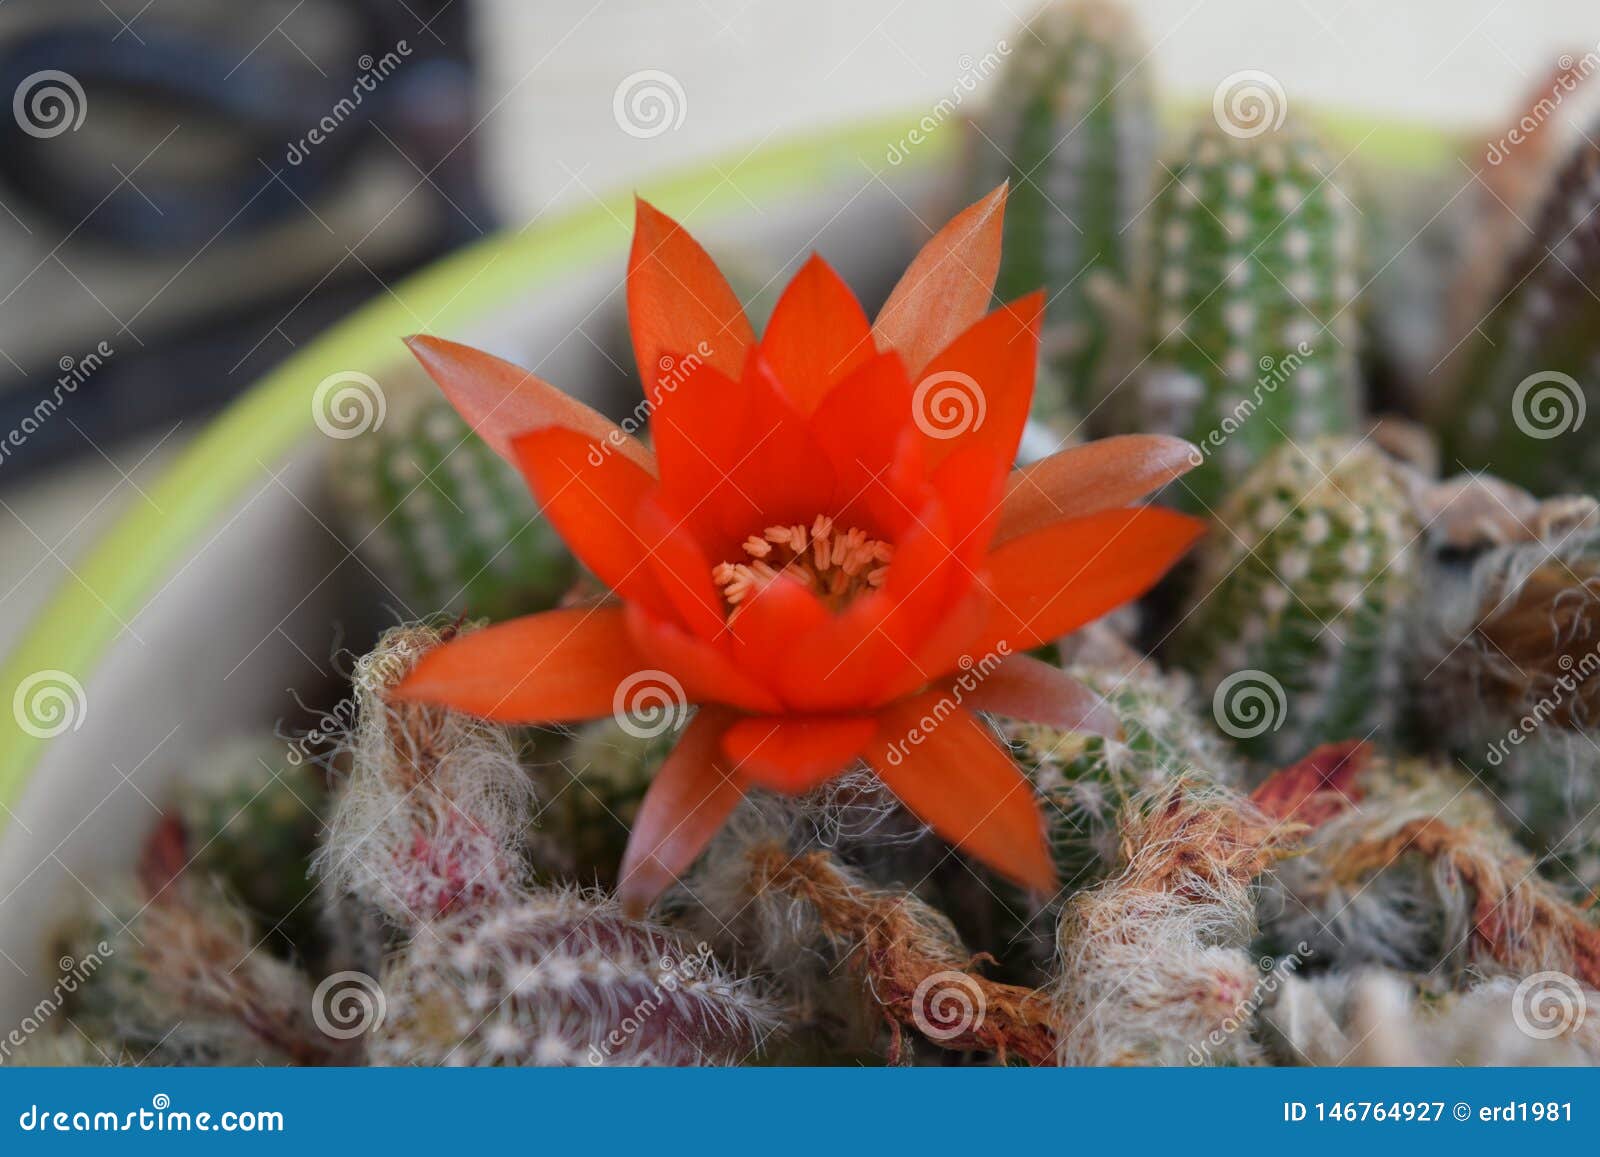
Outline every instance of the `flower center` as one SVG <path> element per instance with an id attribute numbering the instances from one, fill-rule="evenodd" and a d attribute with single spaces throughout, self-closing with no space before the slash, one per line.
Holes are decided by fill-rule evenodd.
<path id="1" fill-rule="evenodd" d="M 883 586 L 894 547 L 855 528 L 837 532 L 830 517 L 818 516 L 808 530 L 804 525 L 771 526 L 760 535 L 753 535 L 741 545 L 750 562 L 722 562 L 712 569 L 712 578 L 730 607 L 730 617 L 745 602 L 780 575 L 787 575 L 818 595 L 830 610 L 838 611 L 860 593 Z"/>

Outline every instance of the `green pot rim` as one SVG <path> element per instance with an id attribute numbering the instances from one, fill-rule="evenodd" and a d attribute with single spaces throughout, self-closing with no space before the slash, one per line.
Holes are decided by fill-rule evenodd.
<path id="1" fill-rule="evenodd" d="M 434 263 L 353 314 L 276 368 L 213 420 L 145 492 L 149 499 L 127 511 L 75 568 L 0 667 L 0 689 L 15 689 L 35 671 L 62 670 L 85 684 L 126 623 L 139 613 L 177 562 L 252 485 L 258 485 L 313 427 L 311 398 L 317 384 L 329 376 L 373 362 L 377 350 L 415 330 L 414 317 L 429 317 L 431 330 L 447 335 L 486 303 L 555 281 L 624 246 L 633 208 L 631 191 L 520 230 L 498 233 Z M 767 196 L 823 187 L 846 171 L 884 170 L 888 143 L 902 140 L 918 122 L 901 116 L 810 136 L 694 168 L 672 178 L 649 181 L 642 191 L 665 211 L 689 217 L 738 209 Z M 1427 126 L 1378 124 L 1357 115 L 1318 118 L 1335 138 L 1362 143 L 1363 158 L 1412 170 L 1452 155 L 1452 139 Z M 5 829 L 46 739 L 24 731 L 15 709 L 0 714 L 0 834 Z M 927 132 L 895 172 L 926 169 L 955 155 L 961 134 L 947 126 Z"/>

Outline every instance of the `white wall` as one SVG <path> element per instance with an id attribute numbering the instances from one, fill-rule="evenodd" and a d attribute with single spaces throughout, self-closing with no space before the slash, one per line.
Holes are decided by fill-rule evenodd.
<path id="1" fill-rule="evenodd" d="M 1032 0 L 482 0 L 489 104 L 496 106 L 484 125 L 504 206 L 513 218 L 630 183 L 642 173 L 757 145 L 761 141 L 877 113 L 916 109 L 947 95 L 963 70 L 962 55 L 980 58 L 1035 10 Z M 1221 78 L 1241 69 L 1264 69 L 1280 79 L 1291 102 L 1325 102 L 1460 125 L 1489 121 L 1547 73 L 1562 52 L 1580 56 L 1600 43 L 1600 8 L 1590 0 L 1131 0 L 1154 47 L 1159 74 L 1179 93 L 1208 96 Z M 686 105 L 682 126 L 650 139 L 634 139 L 619 129 L 612 116 L 612 94 L 623 77 L 642 69 L 664 70 L 682 84 Z"/>

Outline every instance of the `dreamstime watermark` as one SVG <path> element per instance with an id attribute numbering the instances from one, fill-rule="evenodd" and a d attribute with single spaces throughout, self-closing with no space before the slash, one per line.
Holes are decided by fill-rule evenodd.
<path id="1" fill-rule="evenodd" d="M 1542 971 L 1526 977 L 1517 985 L 1512 997 L 1512 1017 L 1519 1030 L 1534 1040 L 1547 1040 L 1575 1031 L 1582 1026 L 1587 1014 L 1587 998 L 1584 988 L 1575 978 L 1560 971 Z"/>
<path id="2" fill-rule="evenodd" d="M 701 340 L 693 351 L 680 357 L 662 354 L 657 363 L 658 373 L 652 390 L 648 392 L 602 441 L 591 445 L 588 455 L 589 464 L 596 467 L 603 465 L 606 458 L 624 444 L 625 438 L 633 435 L 647 425 L 651 415 L 662 403 L 664 397 L 672 394 L 715 353 L 708 341 Z"/>
<path id="3" fill-rule="evenodd" d="M 1285 980 L 1299 970 L 1313 951 L 1306 942 L 1300 941 L 1292 952 L 1281 958 L 1264 957 L 1258 962 L 1263 975 L 1252 988 L 1251 993 L 1234 1008 L 1206 1037 L 1199 1045 L 1191 1045 L 1187 1059 L 1190 1066 L 1201 1066 L 1210 1063 L 1214 1051 L 1239 1032 L 1249 1028 L 1262 1005 L 1282 986 Z"/>
<path id="4" fill-rule="evenodd" d="M 1539 371 L 1523 379 L 1513 392 L 1511 403 L 1513 422 L 1522 433 L 1537 440 L 1550 440 L 1580 428 L 1586 418 L 1587 398 L 1582 386 L 1574 377 L 1558 371 Z"/>
<path id="5" fill-rule="evenodd" d="M 958 66 L 961 70 L 948 96 L 943 97 L 900 139 L 890 144 L 886 153 L 886 159 L 890 165 L 898 166 L 907 159 L 912 149 L 928 140 L 935 131 L 961 108 L 968 96 L 976 92 L 980 83 L 994 74 L 1011 52 L 1010 44 L 1004 39 L 997 42 L 995 49 L 976 60 L 969 54 L 963 54 L 958 60 Z"/>
<path id="6" fill-rule="evenodd" d="M 689 706 L 684 688 L 674 676 L 662 670 L 648 669 L 632 673 L 619 684 L 613 698 L 613 716 L 619 727 L 629 735 L 642 740 L 655 738 L 681 727 L 687 718 Z"/>
<path id="7" fill-rule="evenodd" d="M 113 356 L 115 351 L 108 341 L 100 341 L 93 350 L 77 358 L 65 355 L 57 362 L 61 373 L 50 393 L 38 401 L 30 412 L 0 442 L 0 464 L 4 463 L 14 449 L 20 449 L 62 406 L 67 398 L 71 396 Z"/>
<path id="8" fill-rule="evenodd" d="M 311 397 L 314 423 L 327 436 L 341 440 L 353 438 L 381 427 L 387 412 L 386 396 L 378 382 L 369 375 L 358 371 L 341 371 L 321 380 Z"/>
<path id="9" fill-rule="evenodd" d="M 930 1040 L 944 1042 L 968 1036 L 982 1027 L 986 1014 L 986 999 L 980 986 L 970 974 L 955 970 L 944 970 L 927 975 L 917 985 L 912 996 L 912 1019 L 917 1029 Z"/>
<path id="10" fill-rule="evenodd" d="M 54 1016 L 59 1012 L 69 998 L 100 969 L 103 964 L 115 955 L 114 948 L 107 942 L 101 939 L 90 953 L 79 959 L 64 955 L 57 963 L 61 974 L 50 992 L 36 1003 L 19 1024 L 0 1039 L 0 1059 L 7 1059 Z"/>
<path id="11" fill-rule="evenodd" d="M 20 729 L 36 739 L 52 739 L 70 730 L 76 731 L 82 727 L 87 715 L 87 697 L 82 684 L 70 673 L 56 668 L 33 672 L 23 679 L 15 690 L 12 703 L 14 718 Z"/>
<path id="12" fill-rule="evenodd" d="M 944 721 L 957 712 L 967 695 L 976 690 L 1012 653 L 1009 642 L 1001 640 L 994 649 L 975 662 L 970 656 L 962 656 L 958 664 L 961 673 L 952 682 L 949 689 L 907 732 L 903 737 L 890 745 L 885 758 L 890 765 L 898 767 L 910 753 L 911 749 L 921 746 Z"/>
<path id="13" fill-rule="evenodd" d="M 286 1127 L 284 1113 L 274 1110 L 225 1110 L 221 1112 L 174 1110 L 169 1094 L 157 1093 L 151 1098 L 150 1107 L 120 1112 L 105 1110 L 56 1110 L 33 1103 L 18 1116 L 18 1126 L 24 1133 L 212 1133 L 283 1133 Z"/>
<path id="14" fill-rule="evenodd" d="M 319 1031 L 335 1040 L 350 1040 L 375 1030 L 383 1023 L 387 1013 L 386 997 L 376 979 L 362 971 L 348 970 L 329 975 L 318 984 L 313 994 L 311 1011 L 313 1020 Z"/>
<path id="15" fill-rule="evenodd" d="M 1214 91 L 1212 109 L 1217 125 L 1228 135 L 1241 139 L 1250 139 L 1282 127 L 1288 111 L 1288 102 L 1284 88 L 1274 76 L 1261 70 L 1243 70 L 1225 77 Z"/>
<path id="16" fill-rule="evenodd" d="M 1258 669 L 1246 669 L 1231 674 L 1218 685 L 1213 695 L 1212 708 L 1217 725 L 1228 735 L 1237 739 L 1248 740 L 1281 728 L 1287 716 L 1287 695 L 1282 685 L 1273 675 Z"/>
<path id="17" fill-rule="evenodd" d="M 927 375 L 915 388 L 912 398 L 913 421 L 922 433 L 937 440 L 948 440 L 981 428 L 987 413 L 986 395 L 977 381 L 969 375 L 958 371 L 946 370 Z"/>
<path id="18" fill-rule="evenodd" d="M 1571 54 L 1563 54 L 1558 59 L 1559 72 L 1547 94 L 1543 95 L 1522 117 L 1497 140 L 1489 143 L 1485 159 L 1490 166 L 1498 166 L 1506 160 L 1514 149 L 1527 141 L 1556 113 L 1567 97 L 1600 68 L 1600 44 L 1576 60 Z"/>
<path id="19" fill-rule="evenodd" d="M 1250 396 L 1241 398 L 1223 418 L 1221 422 L 1210 430 L 1191 447 L 1189 457 L 1192 466 L 1199 467 L 1253 416 L 1268 396 L 1273 394 L 1296 374 L 1307 359 L 1314 355 L 1315 350 L 1309 343 L 1302 341 L 1288 354 L 1280 358 L 1263 355 L 1257 364 L 1260 373 Z"/>
<path id="20" fill-rule="evenodd" d="M 81 128 L 87 113 L 86 93 L 74 76 L 59 70 L 49 69 L 32 73 L 20 82 L 13 95 L 13 112 L 16 122 L 25 133 L 38 139 L 49 139 Z"/>
<path id="21" fill-rule="evenodd" d="M 681 83 L 671 74 L 659 69 L 645 69 L 630 74 L 622 79 L 614 91 L 612 109 L 615 123 L 627 134 L 638 139 L 650 139 L 681 127 L 687 114 L 687 96 Z"/>
<path id="22" fill-rule="evenodd" d="M 644 1027 L 651 1017 L 683 986 L 711 973 L 713 968 L 712 949 L 708 943 L 700 942 L 689 955 L 681 958 L 665 954 L 658 960 L 658 976 L 650 991 L 628 1010 L 601 1042 L 591 1045 L 587 1058 L 590 1065 L 601 1065 Z"/>
<path id="23" fill-rule="evenodd" d="M 326 142 L 380 84 L 395 72 L 413 51 L 405 39 L 397 40 L 395 47 L 376 60 L 371 54 L 363 54 L 357 62 L 361 72 L 352 86 L 350 96 L 341 98 L 302 138 L 287 145 L 286 160 L 292 166 L 298 166 L 306 160 L 312 149 Z"/>
<path id="24" fill-rule="evenodd" d="M 1510 748 L 1519 746 L 1544 724 L 1584 683 L 1600 669 L 1600 650 L 1586 651 L 1577 661 L 1569 654 L 1562 654 L 1557 661 L 1562 673 L 1554 679 L 1549 691 L 1540 698 L 1527 713 L 1523 714 L 1509 730 L 1503 739 L 1490 742 L 1485 757 L 1490 766 L 1499 767 L 1508 754 Z"/>

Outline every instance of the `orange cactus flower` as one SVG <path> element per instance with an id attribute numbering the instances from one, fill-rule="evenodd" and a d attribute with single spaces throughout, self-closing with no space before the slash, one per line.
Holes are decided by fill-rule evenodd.
<path id="1" fill-rule="evenodd" d="M 648 395 L 652 450 L 608 419 L 521 369 L 464 346 L 417 336 L 410 348 L 471 425 L 522 472 L 552 525 L 615 597 L 598 605 L 554 610 L 472 632 L 425 655 L 393 694 L 505 722 L 555 724 L 612 715 L 620 691 L 651 677 L 697 708 L 643 801 L 622 865 L 620 894 L 639 911 L 687 869 L 750 787 L 801 794 L 863 760 L 906 807 L 958 848 L 1032 890 L 1050 890 L 1056 879 L 1032 789 L 975 711 L 1094 731 L 1116 727 L 1103 702 L 1059 669 L 1023 654 L 1143 594 L 1198 537 L 1200 522 L 1138 501 L 1189 468 L 1192 447 L 1174 438 L 1129 435 L 1068 449 L 1017 471 L 1012 468 L 1032 396 L 1042 298 L 1036 293 L 988 313 L 998 263 L 1005 187 L 959 213 L 917 255 L 873 323 L 828 264 L 813 256 L 786 287 L 759 339 L 713 260 L 677 223 L 640 201 L 627 276 L 627 305 L 638 366 L 664 372 Z"/>

